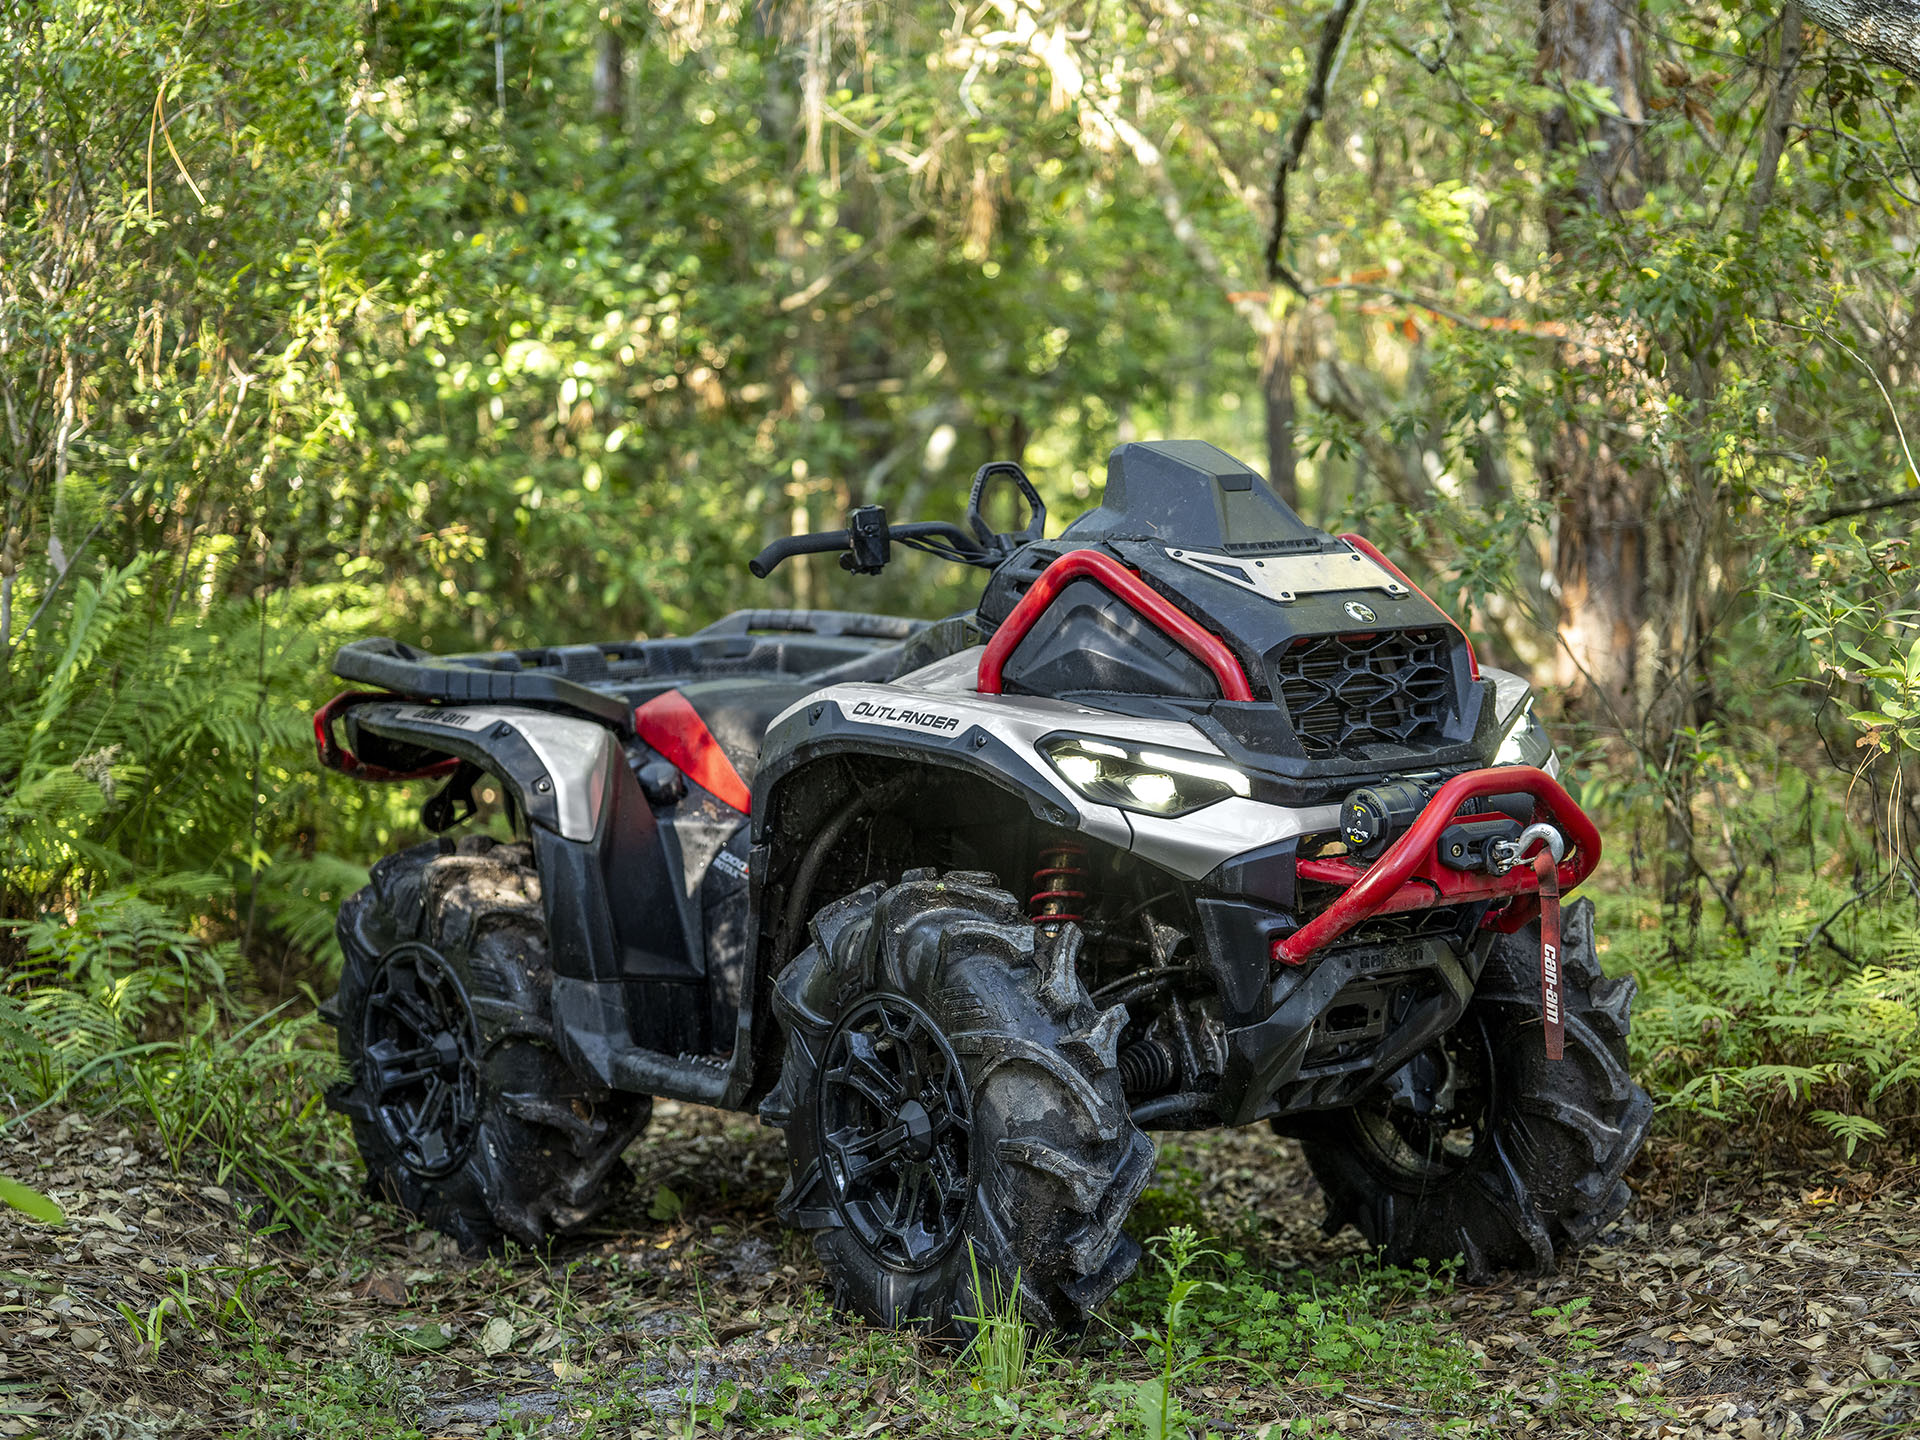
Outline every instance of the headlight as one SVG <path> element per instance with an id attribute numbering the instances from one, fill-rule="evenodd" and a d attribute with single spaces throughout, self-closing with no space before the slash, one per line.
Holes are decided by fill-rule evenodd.
<path id="1" fill-rule="evenodd" d="M 1234 796 L 1249 797 L 1250 785 L 1245 774 L 1224 763 L 1201 755 L 1128 747 L 1108 741 L 1061 735 L 1043 740 L 1039 746 L 1065 781 L 1082 796 L 1095 802 L 1164 817 L 1183 814 Z"/>
<path id="2" fill-rule="evenodd" d="M 1495 754 L 1493 765 L 1525 765 L 1544 769 L 1550 774 L 1557 773 L 1558 766 L 1552 742 L 1545 729 L 1534 713 L 1530 699 L 1523 703 L 1519 713 L 1511 723 Z"/>

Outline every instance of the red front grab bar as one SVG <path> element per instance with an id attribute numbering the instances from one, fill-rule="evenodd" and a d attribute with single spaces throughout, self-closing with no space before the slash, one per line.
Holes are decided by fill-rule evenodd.
<path id="1" fill-rule="evenodd" d="M 1002 694 L 1002 670 L 1009 657 L 1062 590 L 1074 580 L 1084 578 L 1095 581 L 1140 614 L 1210 670 L 1225 700 L 1249 702 L 1254 698 L 1245 671 L 1231 650 L 1220 640 L 1148 586 L 1116 560 L 1097 550 L 1075 550 L 1059 557 L 1042 572 L 989 640 L 978 667 L 976 689 L 983 694 Z"/>
<path id="2" fill-rule="evenodd" d="M 1536 801 L 1535 819 L 1557 826 L 1572 848 L 1556 868 L 1562 894 L 1584 880 L 1598 864 L 1602 846 L 1598 830 L 1555 779 L 1534 767 L 1502 766 L 1463 773 L 1446 782 L 1403 836 L 1368 868 L 1344 859 L 1308 859 L 1297 862 L 1298 878 L 1349 887 L 1328 908 L 1302 928 L 1274 942 L 1273 960 L 1296 965 L 1370 917 L 1444 905 L 1503 899 L 1514 900 L 1486 922 L 1506 932 L 1528 922 L 1537 908 L 1538 876 L 1524 860 L 1504 875 L 1454 870 L 1440 862 L 1436 848 L 1441 834 L 1467 800 L 1497 794 L 1528 794 Z"/>

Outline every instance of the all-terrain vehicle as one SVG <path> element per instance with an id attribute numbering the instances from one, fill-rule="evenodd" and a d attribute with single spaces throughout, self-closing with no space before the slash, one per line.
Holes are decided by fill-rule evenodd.
<path id="1" fill-rule="evenodd" d="M 1461 1257 L 1467 1274 L 1542 1269 L 1616 1218 L 1651 1109 L 1625 1063 L 1632 980 L 1607 980 L 1596 963 L 1589 903 L 1558 904 L 1600 859 L 1599 835 L 1564 789 L 1525 680 L 1479 664 L 1466 634 L 1368 542 L 1308 527 L 1255 472 L 1210 445 L 1177 440 L 1116 448 L 1102 503 L 1048 540 L 1041 498 L 1017 465 L 990 464 L 975 477 L 966 524 L 895 524 L 864 506 L 839 531 L 776 540 L 751 565 L 758 576 L 795 554 L 837 552 L 848 571 L 876 573 L 904 546 L 988 571 L 978 610 L 936 623 L 835 611 L 745 610 L 686 637 L 436 657 L 384 638 L 347 645 L 333 668 L 359 685 L 315 717 L 321 761 L 365 781 L 444 777 L 421 817 L 438 834 L 472 817 L 483 776 L 505 796 L 516 838 L 444 837 L 384 858 L 339 916 L 345 971 L 327 1011 L 352 1077 L 331 1098 L 350 1118 L 374 1189 L 469 1246 L 541 1242 L 605 1208 L 629 1177 L 621 1161 L 660 1096 L 757 1113 L 785 1133 L 791 1167 L 779 1213 L 809 1232 L 842 1304 L 880 1321 L 947 1327 L 979 1305 L 975 1284 L 1013 1285 L 1034 1320 L 1071 1330 L 1129 1274 L 1141 1251 L 1123 1227 L 1155 1164 L 1149 1131 L 1267 1123 L 1300 1141 L 1337 1227 L 1350 1222 L 1392 1262 Z M 981 508 L 993 481 L 1017 486 L 1031 518 L 1018 533 L 996 533 Z"/>

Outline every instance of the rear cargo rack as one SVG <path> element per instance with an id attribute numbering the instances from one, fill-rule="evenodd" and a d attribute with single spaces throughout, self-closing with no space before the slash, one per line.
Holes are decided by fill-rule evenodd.
<path id="1" fill-rule="evenodd" d="M 387 637 L 374 637 L 344 645 L 335 655 L 333 670 L 341 678 L 409 697 L 462 704 L 518 704 L 576 715 L 609 726 L 625 740 L 633 734 L 632 710 L 621 697 L 593 689 L 539 668 L 506 667 L 519 658 L 511 652 L 500 652 L 500 669 L 484 663 L 494 656 L 437 657 Z"/>

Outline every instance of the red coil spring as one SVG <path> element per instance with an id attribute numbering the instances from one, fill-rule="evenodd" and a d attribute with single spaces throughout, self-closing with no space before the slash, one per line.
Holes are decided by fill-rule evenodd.
<path id="1" fill-rule="evenodd" d="M 1087 849 L 1078 843 L 1064 841 L 1049 845 L 1040 852 L 1040 866 L 1033 871 L 1031 882 L 1035 891 L 1029 901 L 1030 916 L 1036 925 L 1081 921 L 1088 892 L 1085 887 L 1091 871 L 1086 861 Z"/>

